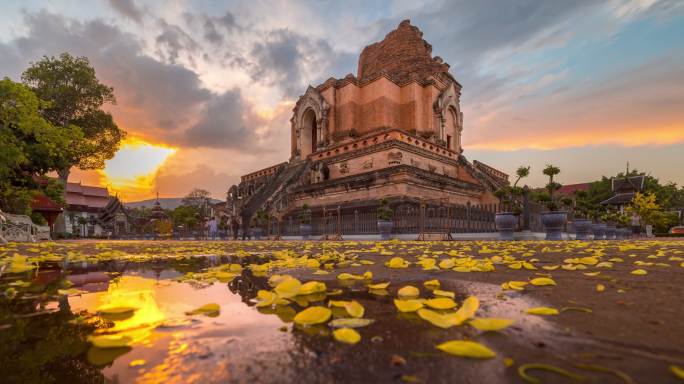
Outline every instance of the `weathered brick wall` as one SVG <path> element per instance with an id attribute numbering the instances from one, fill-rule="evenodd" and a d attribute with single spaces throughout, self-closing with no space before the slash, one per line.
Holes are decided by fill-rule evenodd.
<path id="1" fill-rule="evenodd" d="M 402 83 L 411 79 L 423 79 L 440 72 L 448 72 L 450 66 L 437 58 L 432 58 L 432 47 L 422 37 L 423 33 L 416 27 L 411 25 L 409 20 L 403 20 L 398 28 L 386 35 L 385 39 L 380 42 L 369 45 L 361 53 L 358 64 L 358 78 L 363 81 L 385 73 L 396 82 Z"/>

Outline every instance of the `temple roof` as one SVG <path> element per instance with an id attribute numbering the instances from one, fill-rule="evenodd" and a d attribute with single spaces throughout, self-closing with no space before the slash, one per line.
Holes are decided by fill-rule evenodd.
<path id="1" fill-rule="evenodd" d="M 383 40 L 365 47 L 359 58 L 358 67 L 358 78 L 361 82 L 385 74 L 397 83 L 403 83 L 412 79 L 423 80 L 438 73 L 446 74 L 451 78 L 448 72 L 450 66 L 437 57 L 432 58 L 432 46 L 422 38 L 423 34 L 420 29 L 410 24 L 410 20 L 403 20 L 396 29 L 388 33 Z"/>

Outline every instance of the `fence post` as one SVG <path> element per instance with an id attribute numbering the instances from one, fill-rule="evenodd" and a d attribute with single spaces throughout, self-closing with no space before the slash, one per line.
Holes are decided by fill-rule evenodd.
<path id="1" fill-rule="evenodd" d="M 471 232 L 471 204 L 469 200 L 466 204 L 466 232 Z"/>
<path id="2" fill-rule="evenodd" d="M 523 188 L 523 226 L 522 231 L 530 231 L 530 212 L 529 195 L 530 189 L 526 184 Z"/>

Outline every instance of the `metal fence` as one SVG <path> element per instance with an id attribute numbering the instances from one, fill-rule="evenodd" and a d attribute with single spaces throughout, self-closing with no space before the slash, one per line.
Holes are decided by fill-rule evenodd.
<path id="1" fill-rule="evenodd" d="M 499 204 L 459 205 L 434 205 L 414 203 L 402 203 L 391 206 L 394 211 L 393 220 L 394 225 L 392 233 L 397 234 L 494 232 L 496 228 L 494 222 L 495 214 L 501 210 Z M 365 207 L 354 209 L 347 208 L 343 209 L 333 208 L 311 212 L 312 236 L 335 235 L 367 235 L 379 233 L 377 225 L 377 207 Z M 271 236 L 300 236 L 300 210 L 288 214 L 279 222 L 274 218 L 262 228 L 264 234 Z"/>

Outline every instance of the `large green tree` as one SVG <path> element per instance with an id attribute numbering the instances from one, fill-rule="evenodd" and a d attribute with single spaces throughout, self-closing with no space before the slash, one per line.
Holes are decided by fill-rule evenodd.
<path id="1" fill-rule="evenodd" d="M 58 58 L 45 56 L 40 61 L 33 63 L 22 75 L 23 82 L 31 88 L 39 98 L 47 102 L 42 109 L 43 116 L 55 126 L 67 129 L 73 126 L 79 127 L 83 134 L 81 139 L 72 141 L 73 150 L 64 165 L 57 170 L 60 180 L 66 185 L 71 167 L 75 166 L 81 169 L 103 169 L 105 160 L 112 158 L 118 149 L 121 141 L 125 136 L 125 132 L 116 125 L 110 113 L 102 109 L 105 104 L 115 104 L 115 98 L 112 87 L 100 83 L 92 66 L 86 57 L 74 57 L 67 53 L 63 53 Z"/>
<path id="2" fill-rule="evenodd" d="M 81 129 L 73 125 L 57 128 L 42 116 L 41 112 L 45 105 L 28 87 L 6 78 L 0 81 L 0 208 L 10 212 L 30 214 L 29 205 L 33 191 L 39 187 L 33 176 L 64 168 L 77 150 L 72 144 L 83 140 L 83 134 Z"/>

